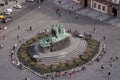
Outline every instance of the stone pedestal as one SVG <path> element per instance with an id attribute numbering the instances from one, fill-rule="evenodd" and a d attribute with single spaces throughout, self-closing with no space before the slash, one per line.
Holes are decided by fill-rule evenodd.
<path id="1" fill-rule="evenodd" d="M 50 46 L 43 47 L 39 45 L 39 48 L 42 53 L 45 53 L 57 51 L 61 50 L 67 47 L 71 44 L 70 37 L 67 37 L 57 42 L 53 43 L 52 42 Z"/>

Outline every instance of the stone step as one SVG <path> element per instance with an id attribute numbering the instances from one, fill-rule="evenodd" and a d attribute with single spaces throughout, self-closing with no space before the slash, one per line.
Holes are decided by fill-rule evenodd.
<path id="1" fill-rule="evenodd" d="M 44 59 L 53 59 L 56 58 L 57 59 L 57 57 L 59 57 L 59 56 L 53 56 L 53 57 L 44 57 Z M 69 53 L 68 55 L 70 55 L 70 53 L 72 53 L 81 48 L 82 45 L 80 44 L 79 47 L 77 47 L 78 48 L 70 52 Z M 67 54 L 64 54 L 67 55 Z M 79 48 L 80 47 L 80 48 Z"/>
<path id="2" fill-rule="evenodd" d="M 43 57 L 46 58 L 53 58 L 58 56 L 59 58 L 59 55 L 51 57 Z M 63 53 L 66 52 L 70 52 L 70 47 L 69 49 L 64 51 Z M 72 51 L 76 50 L 78 48 L 80 47 L 77 47 L 77 48 L 73 50 Z M 78 44 L 81 45 L 81 44 L 82 43 Z"/>
<path id="3" fill-rule="evenodd" d="M 71 51 L 74 50 L 76 47 L 77 49 L 77 46 L 84 40 L 82 40 L 78 38 L 79 39 L 73 39 L 72 37 L 71 41 L 71 45 L 68 47 L 62 50 L 54 52 L 47 53 L 43 54 L 45 53 L 39 53 L 41 57 L 47 57 L 60 56 L 58 55 L 63 54 L 63 51 L 65 55 L 66 53 L 64 52 L 70 52 L 71 49 Z M 76 44 L 76 42 L 77 42 L 77 43 Z"/>
<path id="4" fill-rule="evenodd" d="M 60 62 L 65 62 L 63 61 L 69 60 L 78 56 L 83 53 L 86 46 L 86 44 L 83 45 L 78 48 L 78 50 L 73 51 L 69 53 L 66 55 L 61 56 L 57 57 L 59 56 L 52 58 L 48 59 L 47 57 L 47 59 L 43 59 L 42 62 L 42 63 L 47 64 L 56 64 Z"/>

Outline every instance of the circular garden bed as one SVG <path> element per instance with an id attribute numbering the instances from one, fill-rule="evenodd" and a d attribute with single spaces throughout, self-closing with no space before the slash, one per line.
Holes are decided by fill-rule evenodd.
<path id="1" fill-rule="evenodd" d="M 50 65 L 46 65 L 35 62 L 29 57 L 27 50 L 30 45 L 36 41 L 46 36 L 46 34 L 40 34 L 42 35 L 38 35 L 24 42 L 19 48 L 17 53 L 19 61 L 26 66 L 35 71 L 38 73 L 42 74 L 46 73 L 57 72 L 67 70 L 74 68 L 75 68 L 84 64 L 85 64 L 91 60 L 92 60 L 92 59 L 99 51 L 100 42 L 94 39 L 89 38 L 85 38 L 85 41 L 86 39 L 88 46 L 87 44 L 87 48 L 85 52 L 81 55 L 80 55 L 77 57 L 73 59 L 65 61 L 66 62 L 59 62 L 59 64 Z"/>

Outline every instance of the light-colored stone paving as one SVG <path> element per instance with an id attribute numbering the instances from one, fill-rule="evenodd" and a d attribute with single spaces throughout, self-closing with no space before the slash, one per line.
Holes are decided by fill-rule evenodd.
<path id="1" fill-rule="evenodd" d="M 120 27 L 120 22 L 116 24 L 116 27 Z"/>
<path id="2" fill-rule="evenodd" d="M 66 5 L 65 5 L 60 6 L 66 9 L 68 9 L 68 8 L 73 6 L 77 3 L 71 2 Z"/>
<path id="3" fill-rule="evenodd" d="M 85 15 L 89 13 L 93 11 L 92 10 L 85 8 L 87 9 L 83 9 L 76 12 L 76 13 L 81 14 L 85 16 L 87 16 Z"/>
<path id="4" fill-rule="evenodd" d="M 89 12 L 91 13 L 85 14 L 88 16 L 94 19 L 96 19 L 96 17 L 101 15 L 100 12 L 94 11 Z"/>
<path id="5" fill-rule="evenodd" d="M 83 7 L 78 4 L 75 5 L 68 8 L 68 9 L 72 11 L 75 10 L 77 10 Z"/>
<path id="6" fill-rule="evenodd" d="M 107 14 L 103 14 L 95 18 L 98 20 L 103 21 L 109 18 L 111 16 L 105 15 Z"/>
<path id="7" fill-rule="evenodd" d="M 120 21 L 120 19 L 116 18 L 111 19 L 113 20 L 108 21 L 109 24 L 115 25 L 119 23 Z"/>
<path id="8" fill-rule="evenodd" d="M 61 1 L 61 5 L 67 4 L 68 3 L 72 1 L 69 0 L 54 0 L 54 3 L 57 3 L 59 5 L 58 1 Z"/>

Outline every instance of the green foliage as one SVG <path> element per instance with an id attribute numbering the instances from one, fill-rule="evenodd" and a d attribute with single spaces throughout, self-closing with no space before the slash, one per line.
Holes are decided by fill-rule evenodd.
<path id="1" fill-rule="evenodd" d="M 72 60 L 68 60 L 65 62 L 61 62 L 57 65 L 56 66 L 52 65 L 46 66 L 48 67 L 41 65 L 43 64 L 37 63 L 35 62 L 31 60 L 31 59 L 27 53 L 27 50 L 28 46 L 34 42 L 45 36 L 48 36 L 46 35 L 41 35 L 37 36 L 28 40 L 22 45 L 21 46 L 18 51 L 19 55 L 18 56 L 20 61 L 25 65 L 35 71 L 41 74 L 52 72 L 58 71 L 62 71 L 74 68 L 78 66 L 80 66 L 91 60 L 94 56 L 98 53 L 99 49 L 100 42 L 94 39 L 84 39 L 87 41 L 88 45 L 86 51 L 80 56 L 78 57 L 80 58 L 75 58 Z"/>

